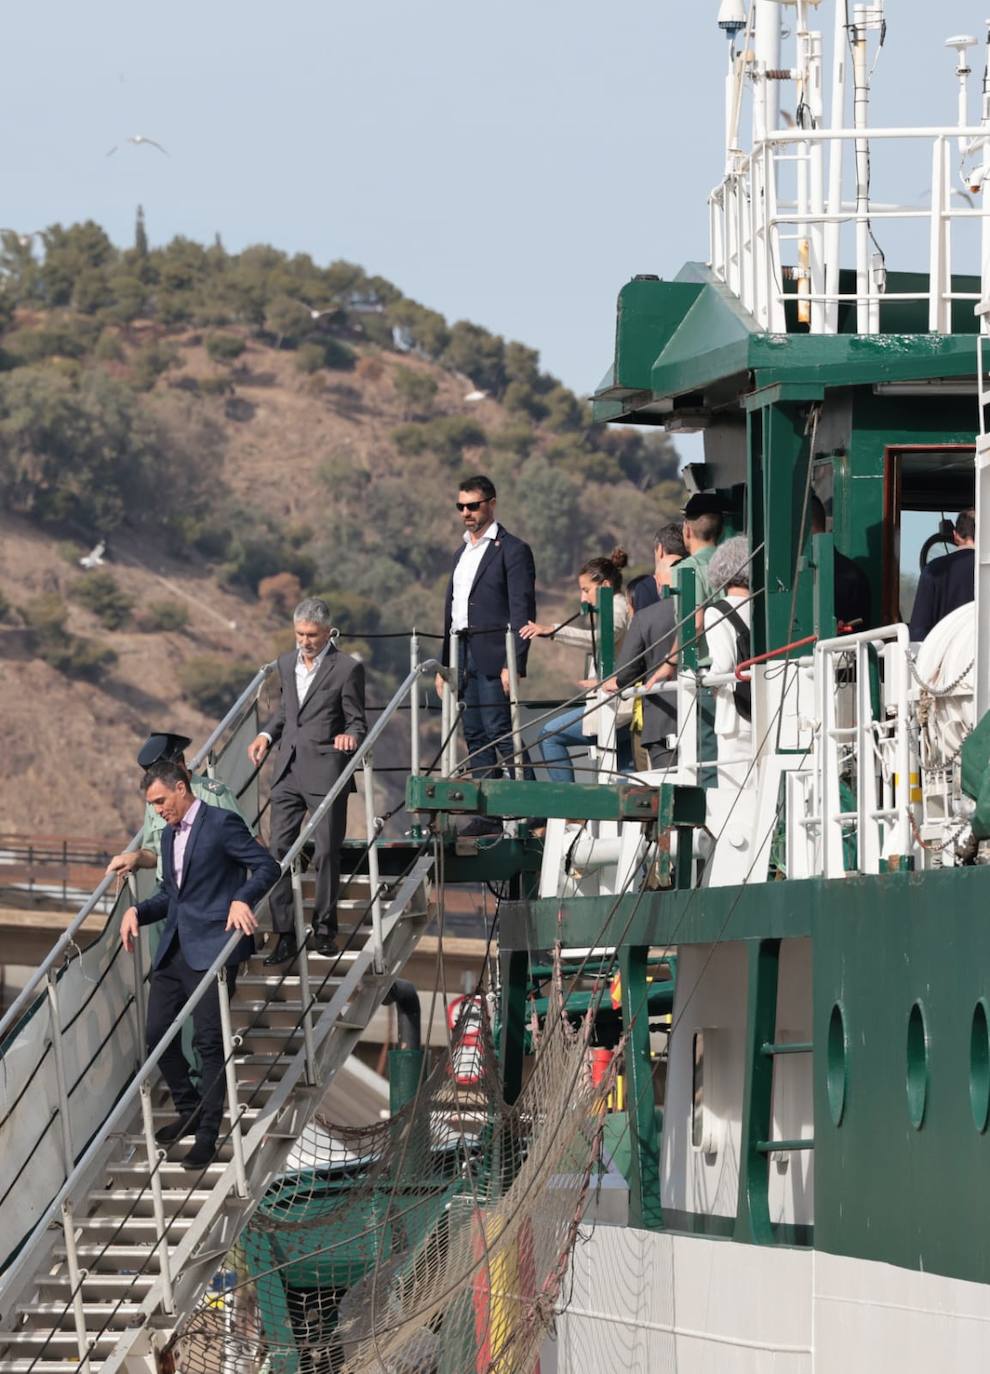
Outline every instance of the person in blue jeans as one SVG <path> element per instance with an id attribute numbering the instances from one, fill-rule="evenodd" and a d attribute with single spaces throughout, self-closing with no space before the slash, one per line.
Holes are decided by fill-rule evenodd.
<path id="1" fill-rule="evenodd" d="M 576 683 L 588 693 L 580 703 L 545 722 L 538 737 L 544 765 L 542 777 L 555 782 L 574 782 L 575 770 L 570 753 L 571 748 L 588 749 L 597 739 L 601 711 L 597 704 L 597 680 L 587 676 Z M 609 556 L 589 559 L 579 571 L 578 581 L 581 602 L 596 609 L 600 586 L 607 585 L 612 588 L 615 648 L 618 652 L 629 623 L 630 611 L 626 598 L 622 594 L 622 569 L 629 562 L 625 551 L 616 547 Z M 542 636 L 581 649 L 590 657 L 594 647 L 591 629 L 569 624 L 547 625 L 531 621 L 520 630 L 521 637 L 527 640 Z M 622 703 L 617 723 L 616 745 L 619 771 L 630 768 L 633 760 L 630 732 L 631 704 Z M 590 762 L 581 762 L 581 781 L 595 781 L 595 772 Z"/>

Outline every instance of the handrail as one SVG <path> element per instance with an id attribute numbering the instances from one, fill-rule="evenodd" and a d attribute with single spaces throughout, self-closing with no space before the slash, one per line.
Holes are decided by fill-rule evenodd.
<path id="1" fill-rule="evenodd" d="M 116 877 L 107 873 L 80 909 L 0 1020 L 0 1051 L 6 1034 L 32 999 L 40 985 L 46 980 L 49 970 L 61 957 L 67 948 L 75 943 L 75 936 L 86 919 L 95 909 Z M 248 703 L 252 703 L 275 663 L 270 662 L 261 667 L 193 758 L 191 767 L 195 768 L 206 758 L 216 742 Z M 138 847 L 143 832 L 139 830 L 132 838 L 123 852 L 130 853 Z"/>
<path id="2" fill-rule="evenodd" d="M 788 654 L 795 649 L 817 641 L 818 634 L 811 634 L 804 637 L 742 661 L 735 666 L 734 675 L 737 680 L 743 682 L 748 682 L 752 679 L 750 675 L 744 675 L 743 670 L 757 664 L 765 662 L 784 654 Z"/>
<path id="3" fill-rule="evenodd" d="M 34 1234 L 42 1234 L 106 1144 L 106 1139 L 132 1109 L 141 1092 L 141 1084 L 158 1064 L 164 1052 L 181 1031 L 183 1025 L 244 937 L 236 930 L 204 974 L 191 995 L 176 1015 L 166 1033 L 136 1071 L 134 1077 L 33 1229 Z M 410 671 L 375 725 L 355 752 L 348 764 L 302 830 L 297 840 L 280 862 L 280 875 L 288 871 L 314 829 L 346 785 L 420 675 L 437 671 L 441 665 L 431 658 Z"/>

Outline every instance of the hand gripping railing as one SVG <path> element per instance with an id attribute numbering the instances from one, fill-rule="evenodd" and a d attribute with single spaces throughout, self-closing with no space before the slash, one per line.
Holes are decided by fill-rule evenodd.
<path id="1" fill-rule="evenodd" d="M 66 952 L 76 946 L 76 935 L 89 915 L 95 910 L 115 879 L 115 875 L 108 874 L 104 877 L 64 931 L 41 964 L 37 967 L 24 987 L 0 1020 L 0 1047 L 8 1032 L 41 989 Z M 246 708 L 253 706 L 267 677 L 276 665 L 272 662 L 262 666 L 192 759 L 191 768 L 195 769 L 210 755 L 216 744 L 228 729 L 239 720 Z M 124 852 L 133 852 L 139 845 L 142 831 L 138 831 L 132 838 Z"/>
<path id="2" fill-rule="evenodd" d="M 174 1312 L 173 1289 L 174 1277 L 168 1250 L 159 1171 L 159 1152 L 154 1138 L 150 1093 L 160 1059 L 215 981 L 219 995 L 235 1192 L 242 1199 L 248 1194 L 244 1147 L 233 1057 L 235 1048 L 225 970 L 243 936 L 235 931 L 203 976 L 161 1040 L 150 1053 L 74 1167 L 71 1142 L 65 1141 L 66 1179 L 33 1232 L 40 1236 L 58 1216 L 64 1236 L 80 1359 L 85 1365 L 89 1352 L 82 1302 L 81 1271 L 77 1258 L 73 1196 L 97 1163 L 108 1138 L 123 1126 L 137 1103 L 140 1107 L 157 1233 L 156 1245 L 160 1266 L 163 1307 L 168 1314 Z M 371 756 L 375 743 L 423 674 L 435 673 L 441 666 L 434 659 L 410 669 L 409 673 L 280 863 L 281 875 L 291 870 L 296 881 L 297 860 L 306 842 L 350 782 L 358 767 L 365 763 L 367 779 L 371 778 Z M 307 931 L 298 932 L 302 904 L 297 902 L 297 933 L 302 934 L 299 943 L 299 965 L 305 1076 L 310 1086 L 315 1083 L 316 1040 L 312 1025 L 312 1002 L 308 990 Z M 376 973 L 384 969 L 382 913 L 374 841 L 378 832 L 374 815 L 369 815 L 369 870 L 372 925 L 371 953 Z M 136 966 L 140 967 L 140 941 L 135 948 Z M 18 1269 L 26 1258 L 23 1252 L 13 1266 Z M 61 1098 L 64 1074 L 59 1074 Z"/>

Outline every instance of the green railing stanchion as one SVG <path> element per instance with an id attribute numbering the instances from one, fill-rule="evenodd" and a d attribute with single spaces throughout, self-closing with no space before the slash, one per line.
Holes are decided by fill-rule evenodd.
<path id="1" fill-rule="evenodd" d="M 630 1161 L 629 1226 L 656 1231 L 663 1226 L 660 1186 L 660 1147 L 650 1052 L 648 963 L 649 947 L 622 945 L 619 955 L 623 1024 L 627 1034 L 624 1053 L 627 1109 L 631 1147 Z"/>
<path id="2" fill-rule="evenodd" d="M 738 1199 L 734 1238 L 748 1243 L 769 1244 L 774 1242 L 768 1200 L 769 1168 L 767 1142 L 771 1134 L 774 1056 L 763 1051 L 775 1043 L 780 939 L 747 940 L 747 1004 L 744 1093 L 742 1115 Z"/>

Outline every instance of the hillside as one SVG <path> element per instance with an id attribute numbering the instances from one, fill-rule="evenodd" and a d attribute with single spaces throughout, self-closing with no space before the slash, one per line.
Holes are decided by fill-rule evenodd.
<path id="1" fill-rule="evenodd" d="M 407 642 L 356 636 L 439 627 L 442 590 L 459 532 L 453 502 L 460 473 L 486 470 L 499 485 L 499 518 L 533 544 L 540 575 L 540 617 L 565 615 L 581 559 L 623 542 L 637 567 L 650 565 L 652 530 L 676 502 L 675 455 L 665 438 L 592 429 L 586 405 L 539 369 L 536 353 L 468 324 L 447 322 L 351 264 L 316 265 L 259 247 L 236 257 L 181 241 L 150 250 L 140 219 L 134 249 L 118 251 L 93 224 L 47 230 L 40 250 L 5 232 L 0 262 L 0 680 L 8 755 L 0 831 L 111 837 L 137 823 L 135 749 L 151 727 L 180 729 L 199 739 L 253 667 L 289 643 L 286 610 L 302 590 L 328 595 L 346 635 L 344 646 L 370 663 L 370 699 L 383 701 L 407 662 Z M 533 650 L 530 691 L 563 696 L 579 668 L 565 652 L 541 643 Z M 101 539 L 109 543 L 106 567 L 87 572 L 78 558 Z"/>

